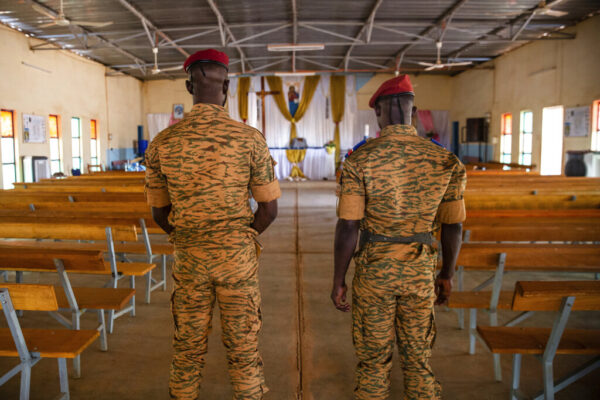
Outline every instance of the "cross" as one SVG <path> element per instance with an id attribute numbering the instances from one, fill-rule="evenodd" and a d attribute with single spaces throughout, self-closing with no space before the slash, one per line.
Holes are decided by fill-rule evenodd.
<path id="1" fill-rule="evenodd" d="M 262 123 L 262 132 L 265 137 L 266 135 L 265 114 L 265 97 L 268 95 L 276 95 L 280 93 L 279 91 L 265 91 L 265 80 L 264 76 L 261 76 L 261 91 L 256 93 L 261 99 L 262 113 L 261 111 Z"/>

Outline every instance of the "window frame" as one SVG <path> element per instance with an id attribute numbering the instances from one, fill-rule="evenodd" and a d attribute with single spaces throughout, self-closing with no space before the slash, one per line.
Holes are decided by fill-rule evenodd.
<path id="1" fill-rule="evenodd" d="M 2 169 L 3 185 L 3 189 L 13 189 L 7 185 L 4 179 L 4 166 L 12 165 L 14 172 L 14 182 L 18 182 L 17 171 L 17 167 L 16 140 L 16 130 L 15 111 L 6 109 L 0 109 L 0 113 L 11 113 L 11 125 L 12 136 L 2 136 L 1 131 L 0 132 L 0 140 L 4 142 L 4 139 L 12 139 L 12 145 L 11 143 L 13 158 L 13 162 L 5 162 L 4 158 L 2 158 Z M 1 117 L 0 122 L 1 124 Z"/>
<path id="2" fill-rule="evenodd" d="M 63 172 L 62 167 L 63 167 L 62 158 L 61 134 L 60 123 L 60 116 L 56 114 L 49 114 L 49 135 L 50 157 L 50 166 L 52 174 L 57 173 Z M 52 118 L 56 120 L 56 129 L 57 137 L 51 137 L 50 127 Z M 57 158 L 53 158 L 52 145 L 53 141 L 56 141 L 56 147 L 58 150 Z M 53 166 L 54 162 L 58 164 L 58 170 L 54 170 L 52 166 Z"/>
<path id="3" fill-rule="evenodd" d="M 80 173 L 83 173 L 83 167 L 82 162 L 83 164 L 82 151 L 82 133 L 81 118 L 77 117 L 71 117 L 71 151 L 72 165 L 72 169 L 78 169 L 75 166 L 75 160 L 78 159 L 79 161 L 79 167 Z M 73 156 L 73 143 L 76 138 L 79 149 L 79 156 Z M 74 132 L 73 131 L 73 124 L 74 120 L 78 120 L 78 136 L 73 136 Z"/>
<path id="4" fill-rule="evenodd" d="M 500 163 L 510 164 L 512 161 L 512 113 L 502 113 L 501 116 L 501 129 L 500 152 Z M 505 152 L 505 142 L 508 136 L 510 139 L 510 147 L 509 152 Z M 507 124 L 507 120 L 509 121 Z"/>
<path id="5" fill-rule="evenodd" d="M 591 151 L 600 151 L 600 100 L 595 100 L 592 104 L 592 126 Z"/>
<path id="6" fill-rule="evenodd" d="M 96 119 L 90 119 L 90 151 L 91 149 L 90 158 L 90 165 L 99 165 L 100 161 L 99 152 L 99 147 L 98 134 L 97 130 L 98 128 L 98 124 Z M 94 155 L 94 151 L 95 149 L 95 158 Z"/>
<path id="7" fill-rule="evenodd" d="M 520 129 L 519 133 L 520 137 L 519 150 L 519 164 L 524 165 L 532 165 L 533 138 L 533 110 L 522 110 L 520 113 Z M 531 131 L 526 132 L 524 124 L 525 119 L 524 117 L 528 112 L 531 116 Z M 525 152 L 525 135 L 529 136 L 531 152 Z M 524 159 L 528 155 L 530 160 L 529 164 L 525 164 Z"/>

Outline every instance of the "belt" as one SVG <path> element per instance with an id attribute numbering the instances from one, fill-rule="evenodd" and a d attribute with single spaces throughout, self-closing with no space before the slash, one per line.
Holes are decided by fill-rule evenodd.
<path id="1" fill-rule="evenodd" d="M 369 242 L 381 242 L 402 243 L 406 244 L 413 243 L 420 243 L 432 246 L 434 242 L 433 236 L 430 232 L 418 233 L 408 237 L 399 237 L 401 236 L 394 237 L 376 234 L 373 233 L 367 230 L 362 230 L 360 238 L 360 247 Z"/>

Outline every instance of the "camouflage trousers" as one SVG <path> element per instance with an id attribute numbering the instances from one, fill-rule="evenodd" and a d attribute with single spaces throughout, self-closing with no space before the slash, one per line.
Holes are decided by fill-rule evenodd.
<path id="1" fill-rule="evenodd" d="M 170 395 L 172 399 L 184 400 L 194 400 L 198 398 L 207 349 L 214 304 L 218 300 L 222 329 L 222 340 L 226 348 L 228 363 L 228 370 L 233 388 L 235 400 L 247 400 L 262 399 L 267 389 L 264 380 L 262 360 L 258 352 L 258 336 L 262 323 L 260 307 L 260 296 L 257 271 L 258 267 L 256 252 L 253 241 L 247 245 L 226 247 L 217 245 L 180 248 L 176 245 L 173 275 L 175 285 L 171 302 L 175 328 L 175 333 L 173 342 L 174 352 L 170 375 Z"/>
<path id="2" fill-rule="evenodd" d="M 436 251 L 427 245 L 420 244 L 366 243 L 355 257 L 356 272 L 353 281 L 353 298 L 352 302 L 353 324 L 353 339 L 358 361 L 356 372 L 356 384 L 354 398 L 358 400 L 375 400 L 388 398 L 390 391 L 390 374 L 395 341 L 398 346 L 399 357 L 404 379 L 404 400 L 441 399 L 441 388 L 435 378 L 429 363 L 432 348 L 436 333 L 433 308 L 435 299 L 434 282 Z"/>

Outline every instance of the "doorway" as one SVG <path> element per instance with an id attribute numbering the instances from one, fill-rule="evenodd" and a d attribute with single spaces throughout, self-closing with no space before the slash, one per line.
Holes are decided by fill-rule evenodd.
<path id="1" fill-rule="evenodd" d="M 562 175 L 563 136 L 563 117 L 564 113 L 563 106 L 555 106 L 553 107 L 547 107 L 543 109 L 541 153 L 540 175 Z"/>

